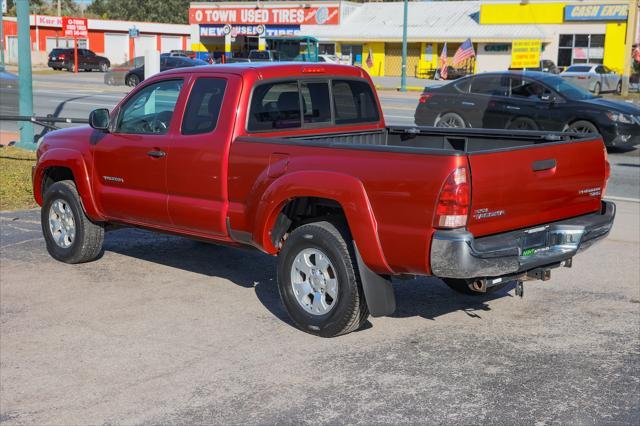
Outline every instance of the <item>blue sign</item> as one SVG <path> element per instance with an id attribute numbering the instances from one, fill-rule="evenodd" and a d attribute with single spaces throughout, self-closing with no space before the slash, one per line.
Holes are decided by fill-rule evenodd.
<path id="1" fill-rule="evenodd" d="M 274 25 L 267 25 L 264 30 L 265 36 L 269 37 L 291 35 L 297 34 L 300 30 L 300 25 L 294 25 L 282 26 Z M 201 37 L 224 37 L 224 25 L 200 25 L 199 30 Z M 238 35 L 245 35 L 258 36 L 261 30 L 259 25 L 232 25 L 232 33 L 234 32 Z"/>
<path id="2" fill-rule="evenodd" d="M 139 29 L 134 26 L 135 27 L 129 28 L 129 37 L 134 38 L 140 37 L 139 36 L 140 32 Z"/>
<path id="3" fill-rule="evenodd" d="M 564 9 L 564 21 L 626 21 L 628 14 L 628 4 L 590 4 L 588 5 L 567 5 Z"/>

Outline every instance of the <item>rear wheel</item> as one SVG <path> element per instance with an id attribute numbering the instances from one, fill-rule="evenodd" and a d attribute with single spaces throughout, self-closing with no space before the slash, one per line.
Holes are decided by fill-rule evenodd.
<path id="1" fill-rule="evenodd" d="M 130 74 L 132 75 L 127 76 L 126 81 L 126 85 L 129 86 L 133 87 L 137 86 L 140 82 L 140 80 L 138 76 L 134 74 Z"/>
<path id="2" fill-rule="evenodd" d="M 297 327 L 306 332 L 324 337 L 332 337 L 358 330 L 365 322 L 369 314 L 355 261 L 355 255 L 348 230 L 329 222 L 316 222 L 300 226 L 293 231 L 286 240 L 278 258 L 278 286 L 281 299 L 289 315 Z"/>
<path id="3" fill-rule="evenodd" d="M 441 280 L 449 287 L 456 292 L 468 295 L 479 296 L 492 293 L 497 291 L 503 288 L 509 284 L 509 282 L 504 282 L 491 287 L 488 287 L 485 292 L 479 291 L 479 286 L 477 281 L 471 280 L 461 279 L 445 278 Z"/>
<path id="4" fill-rule="evenodd" d="M 592 123 L 588 121 L 584 120 L 579 120 L 567 126 L 567 131 L 572 132 L 578 133 L 595 134 L 599 133 L 597 127 Z"/>
<path id="5" fill-rule="evenodd" d="M 619 95 L 621 95 L 622 91 L 622 81 L 619 81 L 616 88 L 616 93 Z"/>
<path id="6" fill-rule="evenodd" d="M 593 91 L 596 96 L 600 95 L 601 90 L 601 86 L 599 82 L 597 82 L 594 87 L 594 89 Z"/>
<path id="7" fill-rule="evenodd" d="M 60 261 L 71 264 L 87 262 L 98 258 L 102 251 L 104 236 L 104 228 L 99 224 L 93 223 L 85 214 L 74 182 L 69 179 L 52 184 L 46 191 L 41 212 L 41 223 L 47 249 L 50 255 Z"/>
<path id="8" fill-rule="evenodd" d="M 463 118 L 458 114 L 453 112 L 449 112 L 444 114 L 435 121 L 435 127 L 448 128 L 463 128 L 467 126 Z"/>

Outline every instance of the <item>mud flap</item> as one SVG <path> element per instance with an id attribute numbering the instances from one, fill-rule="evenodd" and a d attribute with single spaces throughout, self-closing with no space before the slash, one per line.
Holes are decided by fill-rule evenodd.
<path id="1" fill-rule="evenodd" d="M 354 246 L 360 277 L 369 311 L 372 317 L 376 317 L 390 315 L 395 312 L 396 306 L 394 289 L 391 281 L 369 269 L 362 259 L 356 244 L 354 240 Z"/>

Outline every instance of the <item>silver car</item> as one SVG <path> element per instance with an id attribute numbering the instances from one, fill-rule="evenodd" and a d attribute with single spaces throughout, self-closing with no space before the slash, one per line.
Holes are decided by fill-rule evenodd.
<path id="1" fill-rule="evenodd" d="M 602 92 L 612 92 L 621 93 L 622 85 L 621 76 L 603 65 L 599 64 L 577 64 L 568 67 L 565 71 L 560 74 L 561 77 L 575 85 L 582 87 L 598 95 Z"/>

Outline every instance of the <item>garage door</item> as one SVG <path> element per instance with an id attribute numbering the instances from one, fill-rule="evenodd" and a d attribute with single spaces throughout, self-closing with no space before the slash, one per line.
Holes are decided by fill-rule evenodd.
<path id="1" fill-rule="evenodd" d="M 7 51 L 8 55 L 7 61 L 11 64 L 18 64 L 18 40 L 17 36 L 7 36 Z"/>
<path id="2" fill-rule="evenodd" d="M 182 50 L 182 36 L 161 36 L 161 53 L 169 52 L 172 50 Z"/>
<path id="3" fill-rule="evenodd" d="M 385 76 L 400 76 L 402 67 L 402 45 L 398 43 L 385 43 Z M 407 48 L 407 76 L 414 76 L 418 65 L 420 54 L 420 44 L 416 43 L 408 43 Z"/>
<path id="4" fill-rule="evenodd" d="M 105 51 L 104 55 L 110 60 L 111 64 L 115 65 L 125 63 L 129 58 L 129 39 L 128 34 L 123 34 L 105 33 Z"/>
<path id="5" fill-rule="evenodd" d="M 157 43 L 155 35 L 141 35 L 135 39 L 135 50 L 136 56 L 144 56 L 146 51 L 149 50 L 153 51 L 157 50 Z"/>

